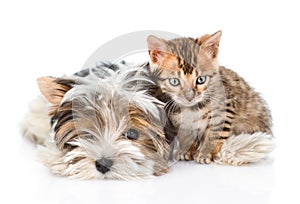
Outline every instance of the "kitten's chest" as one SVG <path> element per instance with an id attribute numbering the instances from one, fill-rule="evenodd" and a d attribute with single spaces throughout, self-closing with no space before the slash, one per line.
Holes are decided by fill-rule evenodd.
<path id="1" fill-rule="evenodd" d="M 174 126 L 178 129 L 197 130 L 197 131 L 201 130 L 205 130 L 207 126 L 208 122 L 207 115 L 208 111 L 206 108 L 200 109 L 185 108 L 181 108 L 181 112 L 177 114 L 174 114 L 171 118 L 171 120 Z"/>

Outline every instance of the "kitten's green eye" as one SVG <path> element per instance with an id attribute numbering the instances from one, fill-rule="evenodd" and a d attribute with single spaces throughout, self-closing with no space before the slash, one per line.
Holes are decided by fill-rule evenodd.
<path id="1" fill-rule="evenodd" d="M 196 79 L 196 83 L 197 85 L 201 85 L 205 83 L 206 81 L 206 76 L 201 76 Z"/>
<path id="2" fill-rule="evenodd" d="M 171 85 L 173 86 L 177 86 L 181 83 L 180 82 L 178 78 L 169 78 L 168 80 Z"/>

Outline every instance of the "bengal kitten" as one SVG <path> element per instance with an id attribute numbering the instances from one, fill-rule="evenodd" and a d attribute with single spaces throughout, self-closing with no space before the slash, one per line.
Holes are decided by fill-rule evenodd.
<path id="1" fill-rule="evenodd" d="M 193 160 L 199 163 L 211 163 L 212 161 L 234 165 L 240 165 L 251 162 L 255 162 L 265 157 L 273 148 L 273 144 L 271 126 L 272 125 L 270 113 L 264 100 L 241 77 L 231 70 L 219 65 L 217 58 L 221 31 L 219 31 L 211 35 L 208 34 L 196 39 L 190 38 L 181 38 L 170 40 L 166 40 L 150 35 L 147 40 L 150 57 L 150 73 L 155 80 L 159 89 L 156 94 L 158 98 L 166 103 L 165 108 L 169 118 L 169 124 L 166 133 L 169 138 L 176 136 L 172 144 L 173 148 L 172 156 L 179 160 Z"/>

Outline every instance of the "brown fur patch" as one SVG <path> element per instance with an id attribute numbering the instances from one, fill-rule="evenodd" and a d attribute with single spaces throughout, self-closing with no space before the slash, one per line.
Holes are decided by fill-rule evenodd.
<path id="1" fill-rule="evenodd" d="M 146 113 L 145 113 L 141 110 L 135 106 L 131 105 L 129 108 L 129 114 L 131 121 L 133 124 L 135 126 L 141 129 L 147 129 L 150 125 L 150 120 Z"/>
<path id="2" fill-rule="evenodd" d="M 64 79 L 49 77 L 41 77 L 37 79 L 37 82 L 40 90 L 42 94 L 52 106 L 49 113 L 50 116 L 54 115 L 56 111 L 66 92 L 70 90 L 73 86 L 75 83 L 75 81 L 71 79 Z"/>
<path id="3" fill-rule="evenodd" d="M 223 142 L 221 141 L 219 141 L 211 153 L 213 157 L 215 155 L 220 151 L 223 144 Z"/>
<path id="4" fill-rule="evenodd" d="M 70 121 L 61 126 L 60 128 L 55 135 L 55 138 L 54 138 L 57 144 L 58 148 L 62 150 L 65 146 L 65 143 L 69 141 L 73 138 L 77 136 L 75 125 L 76 124 L 72 121 Z"/>
<path id="5" fill-rule="evenodd" d="M 178 64 L 176 58 L 178 58 L 174 55 L 164 52 L 156 50 L 152 51 L 151 50 L 150 55 L 151 55 L 153 59 L 152 58 L 152 63 L 159 67 L 163 69 L 166 69 L 172 71 L 179 71 Z"/>
<path id="6" fill-rule="evenodd" d="M 194 86 L 195 88 L 195 83 L 196 79 L 195 75 L 195 71 L 194 71 L 190 74 L 186 74 L 182 73 L 185 71 L 181 70 L 181 74 L 182 78 L 184 78 L 187 84 L 189 84 L 189 86 L 193 88 Z"/>

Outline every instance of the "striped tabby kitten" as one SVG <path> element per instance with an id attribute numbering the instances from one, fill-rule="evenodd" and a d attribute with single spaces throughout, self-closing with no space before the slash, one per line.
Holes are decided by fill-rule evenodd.
<path id="1" fill-rule="evenodd" d="M 150 57 L 150 72 L 155 80 L 159 88 L 157 93 L 157 97 L 166 103 L 165 108 L 169 118 L 168 127 L 170 128 L 165 128 L 169 138 L 175 137 L 172 143 L 173 148 L 172 155 L 176 160 L 193 160 L 198 163 L 210 163 L 213 161 L 219 163 L 235 165 L 241 165 L 251 162 L 255 162 L 265 157 L 273 148 L 270 113 L 264 100 L 239 76 L 233 71 L 219 65 L 217 59 L 219 43 L 221 35 L 221 30 L 211 35 L 205 35 L 198 39 L 186 38 L 180 38 L 167 41 L 150 35 L 147 39 Z"/>

